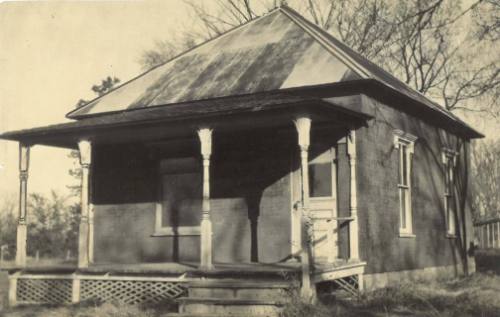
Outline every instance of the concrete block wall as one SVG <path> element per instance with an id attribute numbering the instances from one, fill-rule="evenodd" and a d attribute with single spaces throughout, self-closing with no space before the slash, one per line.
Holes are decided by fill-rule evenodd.
<path id="1" fill-rule="evenodd" d="M 459 222 L 457 226 L 457 238 L 448 238 L 446 234 L 446 225 L 444 205 L 444 173 L 441 155 L 443 147 L 459 150 L 460 155 L 457 166 L 460 182 L 466 179 L 466 163 L 468 159 L 468 143 L 439 127 L 428 124 L 415 117 L 395 109 L 371 98 L 362 96 L 363 111 L 374 116 L 367 126 L 357 130 L 358 154 L 358 203 L 360 246 L 360 258 L 367 261 L 366 273 L 371 274 L 375 273 L 422 269 L 428 267 L 461 266 L 464 250 L 468 248 L 472 234 L 468 198 L 468 193 L 463 194 L 465 210 L 459 212 Z M 397 183 L 398 171 L 398 156 L 393 144 L 395 128 L 417 136 L 413 158 L 412 191 L 413 231 L 416 237 L 404 238 L 399 236 L 399 200 Z M 467 229 L 464 236 L 463 227 Z"/>

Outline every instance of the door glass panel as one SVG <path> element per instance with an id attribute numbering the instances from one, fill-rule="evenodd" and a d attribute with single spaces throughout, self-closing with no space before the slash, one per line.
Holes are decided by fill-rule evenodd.
<path id="1" fill-rule="evenodd" d="M 309 177 L 310 197 L 332 197 L 332 159 L 333 159 L 331 150 L 327 150 L 314 158 L 309 162 Z"/>

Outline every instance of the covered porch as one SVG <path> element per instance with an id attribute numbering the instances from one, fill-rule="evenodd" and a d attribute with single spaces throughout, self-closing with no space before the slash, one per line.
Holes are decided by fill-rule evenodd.
<path id="1" fill-rule="evenodd" d="M 146 282 L 179 285 L 179 291 L 166 296 L 173 299 L 183 295 L 184 284 L 193 279 L 220 278 L 281 279 L 286 275 L 298 278 L 303 296 L 314 296 L 314 283 L 354 276 L 358 288 L 362 287 L 363 264 L 358 253 L 356 174 L 356 131 L 368 118 L 322 99 L 308 95 L 266 93 L 261 96 L 242 96 L 143 109 L 82 119 L 71 123 L 5 134 L 1 137 L 20 141 L 20 195 L 16 265 L 10 269 L 11 283 L 11 303 L 31 302 L 19 298 L 37 283 L 41 293 L 59 283 L 71 293 L 72 303 L 86 298 L 79 294 L 84 281 L 99 281 L 103 289 L 122 280 L 142 286 Z M 79 232 L 78 263 L 36 268 L 26 262 L 26 221 L 27 211 L 26 202 L 29 162 L 29 148 L 35 145 L 45 145 L 79 149 L 82 172 L 81 213 Z M 347 207 L 342 212 L 338 206 L 343 198 Z M 199 189 L 195 186 L 199 174 Z"/>

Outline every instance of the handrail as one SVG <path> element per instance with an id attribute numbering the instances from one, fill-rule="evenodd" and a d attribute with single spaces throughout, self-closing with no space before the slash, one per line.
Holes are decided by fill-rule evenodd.
<path id="1" fill-rule="evenodd" d="M 331 218 L 327 220 L 327 222 L 331 222 L 331 220 L 344 221 L 353 221 L 354 219 L 354 217 L 331 217 Z"/>

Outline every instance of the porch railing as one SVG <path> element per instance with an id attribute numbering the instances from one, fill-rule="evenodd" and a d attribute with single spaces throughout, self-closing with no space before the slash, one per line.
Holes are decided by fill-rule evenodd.
<path id="1" fill-rule="evenodd" d="M 478 222 L 474 225 L 475 229 L 475 234 L 478 240 L 479 246 L 481 248 L 496 248 L 500 249 L 500 218 L 481 222 Z"/>
<path id="2" fill-rule="evenodd" d="M 103 301 L 117 300 L 123 303 L 128 304 L 157 303 L 181 297 L 187 294 L 188 280 L 180 278 L 152 277 L 115 276 L 103 275 L 55 274 L 24 274 L 19 272 L 9 275 L 9 305 L 30 304 L 54 304 L 75 303 L 88 300 Z"/>

